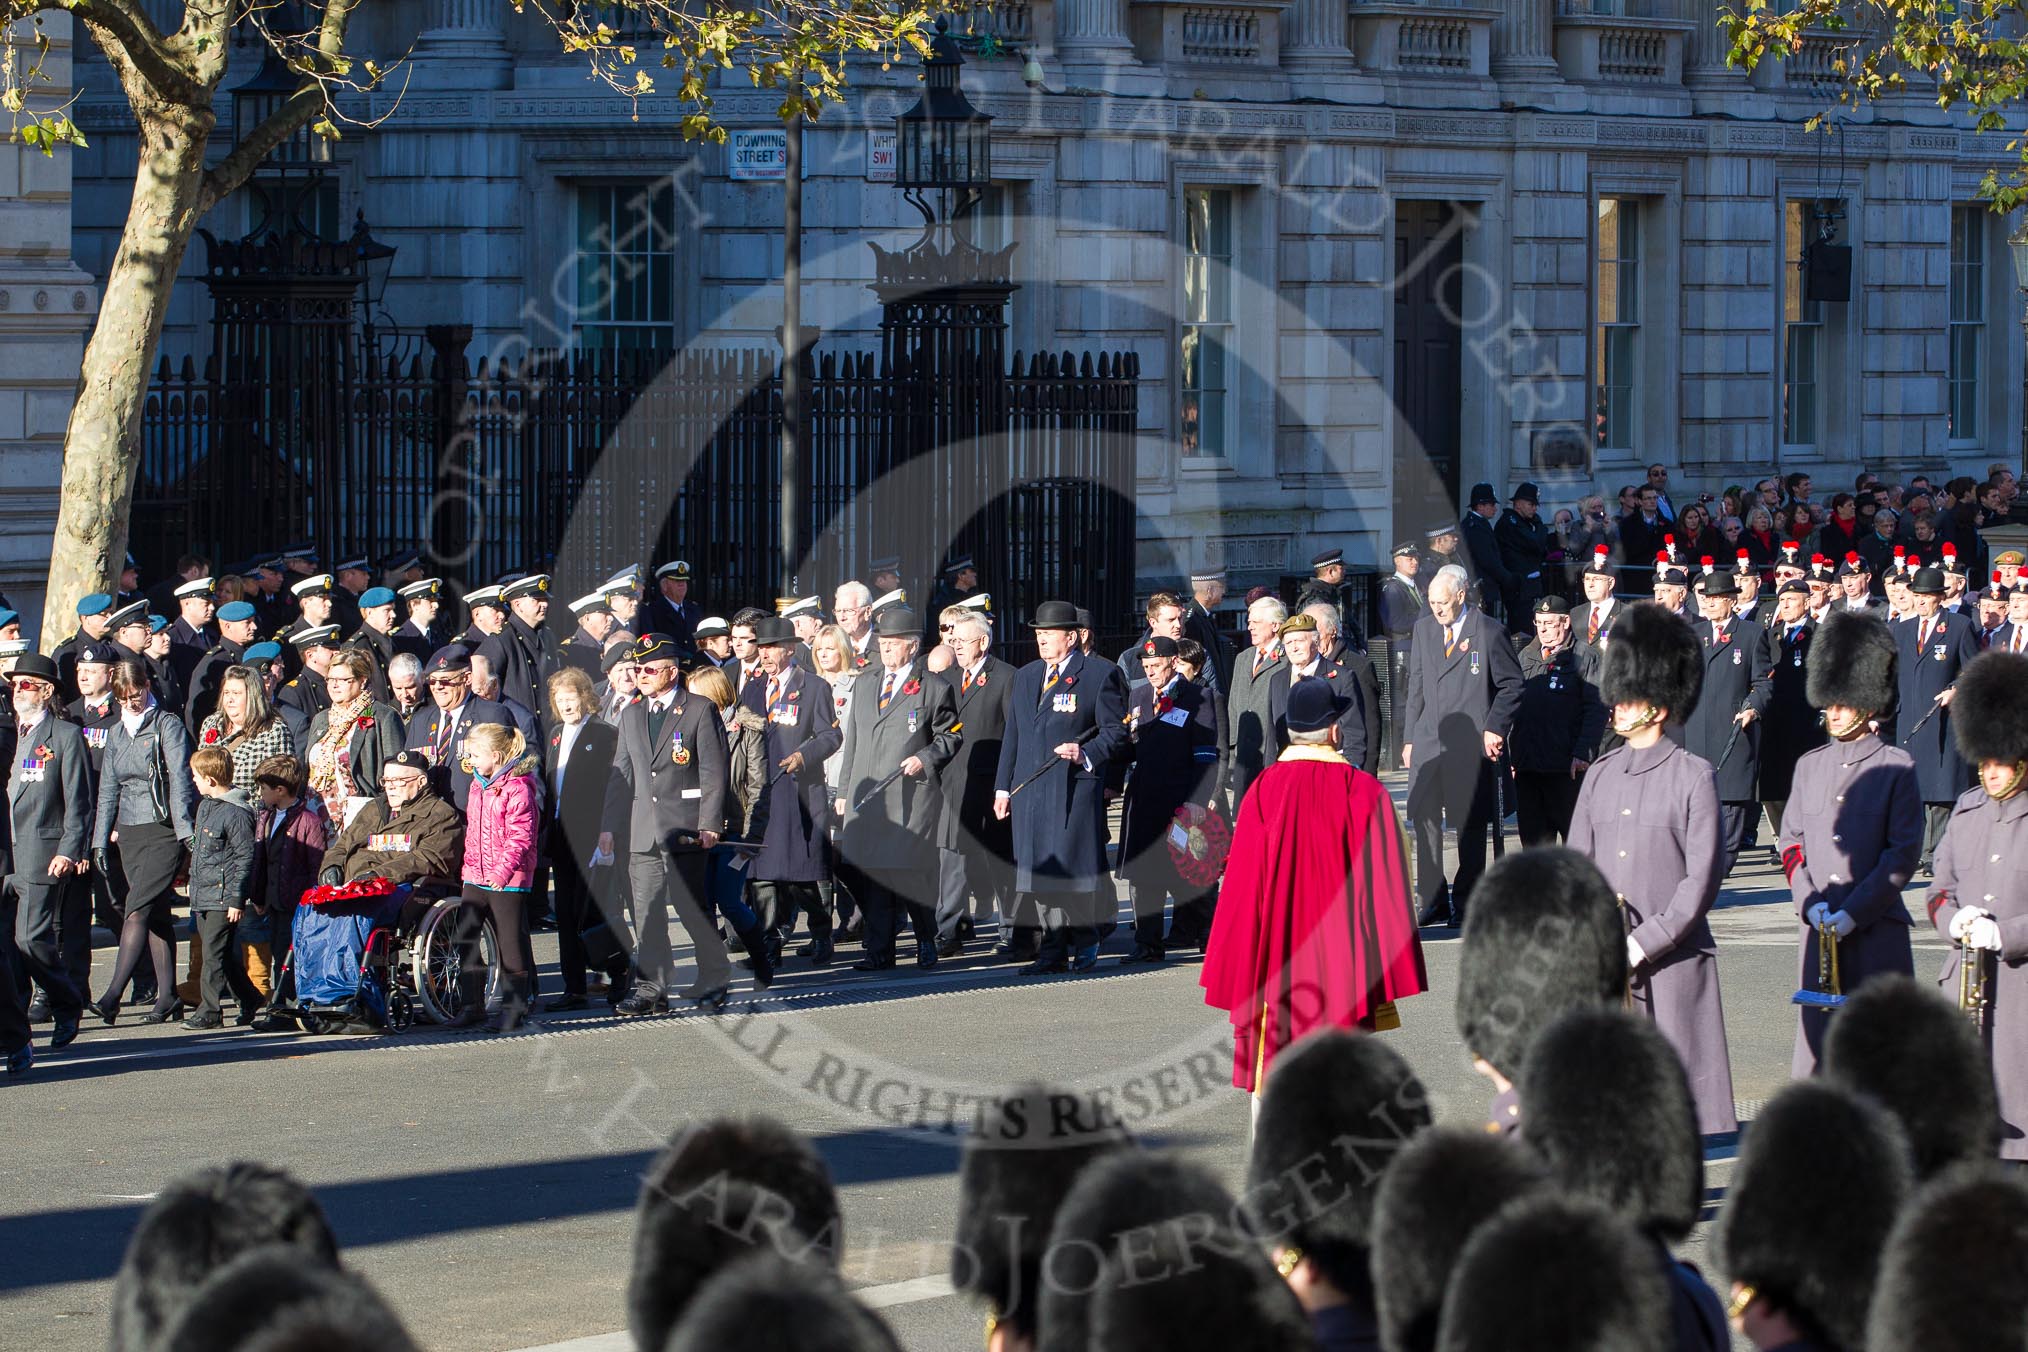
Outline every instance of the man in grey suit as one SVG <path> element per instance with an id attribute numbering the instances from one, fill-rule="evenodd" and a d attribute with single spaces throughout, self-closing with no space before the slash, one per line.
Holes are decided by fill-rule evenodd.
<path id="1" fill-rule="evenodd" d="M 53 706 L 59 675 L 54 661 L 38 653 L 18 658 L 10 678 L 18 735 L 8 777 L 8 817 L 12 856 L 0 897 L 0 920 L 34 983 L 44 991 L 53 1020 L 50 1048 L 62 1048 L 76 1037 L 85 996 L 68 973 L 77 961 L 77 947 L 89 945 L 89 900 L 82 883 L 94 808 L 91 762 L 80 728 L 61 719 Z M 18 999 L 19 989 L 10 972 L 5 978 Z"/>
<path id="2" fill-rule="evenodd" d="M 838 811 L 842 820 L 840 851 L 867 881 L 863 898 L 865 956 L 854 968 L 869 971 L 893 969 L 900 916 L 904 907 L 916 934 L 918 968 L 937 966 L 936 898 L 937 834 L 943 802 L 937 778 L 959 749 L 955 691 L 948 681 L 930 675 L 918 659 L 922 622 L 909 607 L 884 608 L 875 624 L 881 668 L 862 671 L 856 679 L 843 748 Z"/>
<path id="3" fill-rule="evenodd" d="M 629 876 L 634 898 L 637 933 L 633 991 L 614 1008 L 629 1017 L 666 1012 L 673 966 L 666 907 L 672 902 L 696 952 L 697 980 L 679 996 L 713 1009 L 724 1006 L 732 967 L 723 941 L 705 910 L 707 854 L 725 831 L 729 807 L 729 750 L 723 723 L 712 701 L 683 690 L 678 674 L 676 644 L 667 634 L 642 635 L 633 646 L 640 698 L 622 712 L 603 817 L 608 825 L 625 817 L 630 823 Z M 609 854 L 613 848 L 612 832 L 601 833 L 597 848 Z"/>
<path id="4" fill-rule="evenodd" d="M 1404 709 L 1403 765 L 1411 771 L 1407 810 L 1416 838 L 1416 886 L 1422 904 L 1417 923 L 1462 926 L 1470 892 L 1484 868 L 1495 805 L 1494 777 L 1522 694 L 1519 663 L 1504 628 L 1465 603 L 1467 580 L 1456 568 L 1446 567 L 1430 582 L 1429 612 L 1416 622 Z M 1447 886 L 1441 861 L 1445 818 L 1456 828 L 1458 863 L 1455 887 Z"/>
<path id="5" fill-rule="evenodd" d="M 1275 706 L 1275 677 L 1288 668 L 1279 637 L 1280 627 L 1288 617 L 1285 605 L 1275 597 L 1262 597 L 1248 606 L 1247 625 L 1252 646 L 1240 653 L 1233 663 L 1228 705 L 1226 762 L 1229 767 L 1228 791 L 1234 816 L 1249 785 L 1280 752 L 1275 729 L 1279 711 Z"/>

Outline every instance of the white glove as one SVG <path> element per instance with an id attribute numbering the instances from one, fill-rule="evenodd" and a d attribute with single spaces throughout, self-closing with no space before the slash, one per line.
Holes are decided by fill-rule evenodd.
<path id="1" fill-rule="evenodd" d="M 1627 941 L 1627 953 L 1629 969 L 1637 968 L 1646 961 L 1646 954 L 1638 942 L 1633 936 L 1629 935 Z"/>
<path id="2" fill-rule="evenodd" d="M 1856 921 L 1844 910 L 1829 915 L 1828 920 L 1835 930 L 1837 938 L 1842 939 L 1851 935 L 1856 928 Z"/>
<path id="3" fill-rule="evenodd" d="M 1814 928 L 1819 927 L 1824 923 L 1828 910 L 1827 904 L 1819 900 L 1809 906 L 1805 914 L 1806 921 Z"/>
<path id="4" fill-rule="evenodd" d="M 1980 908 L 1967 906 L 1960 909 L 1954 916 L 1948 927 L 1949 936 L 1955 941 L 1961 943 L 1965 942 L 1966 933 L 1973 922 L 1979 919 L 1988 918 L 1990 913 Z"/>
<path id="5" fill-rule="evenodd" d="M 1998 952 L 2003 947 L 1998 923 L 1989 915 L 1983 914 L 1968 927 L 1967 937 L 1964 941 L 1968 947 Z"/>

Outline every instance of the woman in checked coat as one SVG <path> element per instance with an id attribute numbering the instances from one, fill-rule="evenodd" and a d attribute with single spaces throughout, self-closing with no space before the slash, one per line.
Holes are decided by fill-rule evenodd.
<path id="1" fill-rule="evenodd" d="M 1691 1082 L 1700 1132 L 1709 1135 L 1737 1131 L 1714 938 L 1706 918 L 1722 882 L 1723 833 L 1712 767 L 1664 736 L 1665 727 L 1685 720 L 1697 705 L 1704 661 L 1701 644 L 1687 622 L 1650 602 L 1634 605 L 1619 619 L 1606 652 L 1602 683 L 1614 731 L 1626 740 L 1591 766 L 1579 795 L 1567 844 L 1594 859 L 1619 898 L 1628 927 L 1629 1001 L 1652 1019 L 1682 1057 Z"/>

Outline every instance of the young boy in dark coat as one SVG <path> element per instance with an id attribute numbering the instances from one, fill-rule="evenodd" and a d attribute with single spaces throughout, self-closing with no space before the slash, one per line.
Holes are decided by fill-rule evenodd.
<path id="1" fill-rule="evenodd" d="M 251 1024 L 263 1001 L 241 965 L 235 930 L 252 897 L 256 853 L 254 812 L 244 791 L 232 787 L 231 755 L 218 747 L 202 747 L 191 756 L 191 772 L 200 800 L 195 816 L 189 888 L 190 904 L 202 951 L 198 1009 L 183 1025 L 190 1030 L 204 1030 L 222 1027 L 221 1004 L 229 986 L 239 1005 L 238 1024 Z"/>

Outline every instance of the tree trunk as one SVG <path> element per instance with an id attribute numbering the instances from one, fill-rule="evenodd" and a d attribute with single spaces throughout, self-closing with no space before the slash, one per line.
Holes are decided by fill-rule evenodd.
<path id="1" fill-rule="evenodd" d="M 45 653 L 76 631 L 76 603 L 85 595 L 115 588 L 127 541 L 131 499 L 140 458 L 140 421 L 157 347 L 175 281 L 199 215 L 206 145 L 215 120 L 209 108 L 189 109 L 166 105 L 134 107 L 139 127 L 139 159 L 131 206 L 116 255 L 104 281 L 99 319 L 84 352 L 78 393 L 65 436 L 61 491 L 40 640 Z"/>

